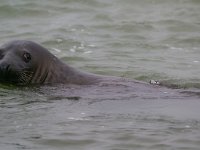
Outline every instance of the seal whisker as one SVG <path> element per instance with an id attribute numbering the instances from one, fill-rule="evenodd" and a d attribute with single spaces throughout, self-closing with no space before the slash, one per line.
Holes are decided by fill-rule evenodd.
<path id="1" fill-rule="evenodd" d="M 25 84 L 29 83 L 33 75 L 33 72 L 31 71 L 24 70 L 19 73 L 18 74 L 18 78 L 19 84 Z"/>

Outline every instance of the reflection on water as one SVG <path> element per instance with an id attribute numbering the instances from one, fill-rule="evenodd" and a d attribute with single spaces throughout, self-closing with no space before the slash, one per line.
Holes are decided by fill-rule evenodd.
<path id="1" fill-rule="evenodd" d="M 0 145 L 2 149 L 46 149 L 50 150 L 61 149 L 96 149 L 114 150 L 125 149 L 167 149 L 184 149 L 197 150 L 200 146 L 199 88 L 200 62 L 199 56 L 200 38 L 200 15 L 199 0 L 179 0 L 175 2 L 171 0 L 166 1 L 160 0 L 126 0 L 122 1 L 116 0 L 83 0 L 61 0 L 57 1 L 37 0 L 33 1 L 19 0 L 1 0 L 0 7 L 0 44 L 11 40 L 22 39 L 34 40 L 48 48 L 53 53 L 67 63 L 81 69 L 101 74 L 120 76 L 146 81 L 153 80 L 159 80 L 163 85 L 175 88 L 185 88 L 177 95 L 177 89 L 169 89 L 162 94 L 154 89 L 137 88 L 133 90 L 131 86 L 98 87 L 44 87 L 24 87 L 0 86 Z"/>

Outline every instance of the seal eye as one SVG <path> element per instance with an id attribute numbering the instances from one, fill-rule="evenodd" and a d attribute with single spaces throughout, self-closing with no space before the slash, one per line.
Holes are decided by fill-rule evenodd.
<path id="1" fill-rule="evenodd" d="M 27 63 L 31 60 L 31 56 L 30 53 L 26 52 L 24 52 L 23 57 L 25 62 Z"/>

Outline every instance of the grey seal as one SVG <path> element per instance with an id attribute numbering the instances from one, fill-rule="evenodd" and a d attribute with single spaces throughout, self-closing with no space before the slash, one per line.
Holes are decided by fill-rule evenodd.
<path id="1" fill-rule="evenodd" d="M 94 74 L 81 71 L 72 67 L 71 67 L 59 59 L 42 46 L 36 43 L 31 41 L 21 40 L 12 41 L 7 43 L 0 47 L 0 82 L 3 83 L 13 84 L 20 85 L 46 84 L 60 83 L 67 84 L 80 84 L 78 85 L 87 84 L 93 84 L 101 82 L 103 80 L 112 80 L 118 77 L 112 77 Z"/>

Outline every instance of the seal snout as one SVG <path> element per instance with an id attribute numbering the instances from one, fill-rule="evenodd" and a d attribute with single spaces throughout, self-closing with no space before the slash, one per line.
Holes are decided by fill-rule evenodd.
<path id="1" fill-rule="evenodd" d="M 16 74 L 13 72 L 11 68 L 12 68 L 11 65 L 11 64 L 4 62 L 0 62 L 0 81 L 3 82 L 8 83 L 17 82 L 16 78 L 17 80 L 17 78 Z"/>
<path id="2" fill-rule="evenodd" d="M 11 64 L 4 63 L 0 63 L 0 72 L 4 71 L 2 72 L 6 71 L 9 71 L 10 65 Z"/>
<path id="3" fill-rule="evenodd" d="M 6 63 L 0 63 L 0 78 L 4 78 L 5 79 L 9 77 L 10 71 L 10 64 Z"/>

